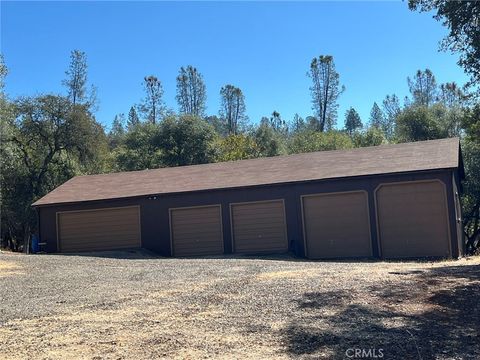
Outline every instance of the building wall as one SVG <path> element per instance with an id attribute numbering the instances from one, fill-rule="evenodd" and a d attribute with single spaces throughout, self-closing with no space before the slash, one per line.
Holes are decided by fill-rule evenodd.
<path id="1" fill-rule="evenodd" d="M 170 241 L 169 216 L 168 209 L 172 208 L 216 204 L 222 204 L 222 215 L 225 253 L 232 253 L 232 240 L 229 204 L 239 202 L 280 199 L 285 199 L 285 206 L 289 249 L 299 256 L 305 256 L 302 224 L 301 195 L 320 193 L 364 190 L 368 193 L 373 253 L 374 257 L 379 257 L 379 248 L 376 221 L 374 191 L 381 183 L 435 179 L 441 180 L 446 186 L 452 248 L 452 256 L 456 257 L 462 254 L 458 247 L 462 240 L 458 238 L 459 226 L 455 216 L 454 173 L 453 169 L 429 172 L 419 172 L 407 174 L 386 175 L 316 181 L 290 184 L 261 186 L 245 188 L 206 191 L 191 193 L 169 194 L 165 195 L 83 203 L 67 205 L 58 205 L 39 208 L 40 233 L 41 241 L 47 242 L 47 252 L 53 252 L 57 251 L 56 226 L 56 212 L 70 210 L 78 210 L 131 205 L 140 205 L 141 211 L 141 224 L 142 246 L 165 256 L 171 256 Z"/>

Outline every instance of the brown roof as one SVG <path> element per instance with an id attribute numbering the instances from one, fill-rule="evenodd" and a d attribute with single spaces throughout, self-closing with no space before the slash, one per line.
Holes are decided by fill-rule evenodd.
<path id="1" fill-rule="evenodd" d="M 34 203 L 33 206 L 121 198 L 138 196 L 251 186 L 368 175 L 452 168 L 459 167 L 459 138 L 436 140 L 344 150 L 315 152 L 283 156 L 198 165 L 96 175 L 78 176 L 71 179 Z"/>

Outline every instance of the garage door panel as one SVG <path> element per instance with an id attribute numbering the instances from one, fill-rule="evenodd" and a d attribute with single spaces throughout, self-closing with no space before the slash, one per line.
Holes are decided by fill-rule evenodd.
<path id="1" fill-rule="evenodd" d="M 447 206 L 444 185 L 438 181 L 424 181 L 417 182 L 382 184 L 376 192 L 377 212 L 380 242 L 383 258 L 400 258 L 434 256 L 449 256 L 450 251 Z"/>
<path id="2" fill-rule="evenodd" d="M 214 255 L 223 253 L 223 237 L 220 205 L 204 206 L 206 207 L 185 208 L 171 209 L 170 213 L 172 237 L 172 250 L 174 256 L 185 256 Z"/>
<path id="3" fill-rule="evenodd" d="M 369 215 L 368 210 L 368 195 L 363 191 L 343 193 L 333 193 L 303 196 L 303 209 L 305 238 L 308 257 L 314 259 L 320 258 L 365 257 L 372 256 Z"/>
<path id="4" fill-rule="evenodd" d="M 231 204 L 232 226 L 234 252 L 241 253 L 274 252 L 283 252 L 288 250 L 288 243 L 286 235 L 286 226 L 284 204 L 282 200 L 274 200 L 274 201 Z"/>
<path id="5" fill-rule="evenodd" d="M 140 232 L 139 209 L 138 205 L 133 207 L 128 207 L 105 209 L 99 209 L 84 211 L 77 211 L 58 213 L 58 233 L 60 251 L 64 252 L 83 251 L 110 250 L 122 248 L 132 248 L 141 246 Z"/>

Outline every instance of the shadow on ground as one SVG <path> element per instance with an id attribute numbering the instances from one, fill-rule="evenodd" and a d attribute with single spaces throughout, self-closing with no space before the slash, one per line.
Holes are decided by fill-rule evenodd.
<path id="1" fill-rule="evenodd" d="M 378 350 L 382 349 L 384 359 L 480 359 L 480 267 L 476 265 L 435 268 L 431 270 L 397 274 L 413 276 L 418 286 L 401 285 L 393 287 L 379 285 L 365 289 L 365 294 L 350 294 L 344 291 L 314 292 L 305 293 L 295 305 L 294 315 L 295 322 L 291 322 L 282 332 L 287 353 L 293 357 L 312 357 L 323 356 L 336 359 L 353 358 L 353 350 L 346 354 L 347 349 L 376 349 L 369 357 L 379 356 Z M 416 309 L 414 314 L 407 309 Z"/>

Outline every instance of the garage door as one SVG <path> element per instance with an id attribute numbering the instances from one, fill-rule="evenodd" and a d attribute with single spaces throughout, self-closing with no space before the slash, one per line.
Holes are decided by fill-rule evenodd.
<path id="1" fill-rule="evenodd" d="M 59 248 L 61 252 L 93 251 L 100 250 L 109 250 L 125 248 L 133 248 L 141 246 L 140 226 L 140 215 L 138 206 L 127 207 L 66 212 L 61 212 L 57 214 L 58 224 L 58 236 Z"/>
<path id="2" fill-rule="evenodd" d="M 233 246 L 234 252 L 239 253 L 278 252 L 284 252 L 288 250 L 284 204 L 283 200 L 274 200 L 276 201 L 253 202 L 232 204 L 231 209 L 233 237 Z"/>
<path id="3" fill-rule="evenodd" d="M 426 182 L 413 182 L 397 184 L 385 184 L 380 186 L 376 193 L 377 211 L 380 243 L 383 257 L 388 258 L 400 258 L 434 256 L 448 256 L 450 252 L 448 221 L 444 185 L 436 180 Z"/>
<path id="4" fill-rule="evenodd" d="M 223 240 L 221 214 L 221 209 L 220 205 L 210 206 L 170 209 L 170 216 L 172 243 L 172 256 L 194 256 L 223 254 Z"/>
<path id="5" fill-rule="evenodd" d="M 372 252 L 368 208 L 368 197 L 366 191 L 333 193 L 306 196 L 302 198 L 303 205 L 304 227 L 307 255 L 310 259 L 329 258 L 366 257 L 372 256 Z"/>

